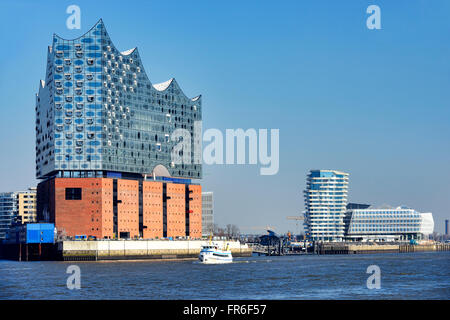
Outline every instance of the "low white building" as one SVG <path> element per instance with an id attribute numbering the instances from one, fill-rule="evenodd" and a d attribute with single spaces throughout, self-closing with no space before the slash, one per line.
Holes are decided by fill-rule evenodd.
<path id="1" fill-rule="evenodd" d="M 360 241 L 372 240 L 385 241 L 410 240 L 412 239 L 419 240 L 427 238 L 434 231 L 434 222 L 432 213 L 422 213 L 418 212 L 413 209 L 405 207 L 399 207 L 395 208 L 381 208 L 355 209 L 347 212 L 348 218 L 348 224 L 346 227 L 346 239 Z"/>

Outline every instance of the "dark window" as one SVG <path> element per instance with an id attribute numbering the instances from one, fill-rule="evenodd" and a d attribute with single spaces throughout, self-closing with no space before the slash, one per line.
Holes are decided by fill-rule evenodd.
<path id="1" fill-rule="evenodd" d="M 65 199 L 68 200 L 81 200 L 82 198 L 82 189 L 80 188 L 66 188 L 65 195 Z"/>

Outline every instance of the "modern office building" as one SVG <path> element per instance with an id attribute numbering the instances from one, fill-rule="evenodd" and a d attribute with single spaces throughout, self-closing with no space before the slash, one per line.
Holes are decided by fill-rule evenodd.
<path id="1" fill-rule="evenodd" d="M 202 192 L 202 236 L 212 236 L 214 231 L 214 219 L 213 214 L 214 210 L 213 197 L 213 192 Z"/>
<path id="2" fill-rule="evenodd" d="M 409 240 L 413 239 L 418 240 L 427 239 L 428 236 L 433 233 L 434 227 L 434 222 L 432 213 L 421 213 L 406 207 L 399 207 L 395 208 L 381 208 L 357 209 L 349 210 L 350 222 L 345 239 L 358 241 L 373 240 L 391 241 L 404 240 Z"/>
<path id="3" fill-rule="evenodd" d="M 344 237 L 344 219 L 346 211 L 348 187 L 348 173 L 332 170 L 311 170 L 307 177 L 306 191 L 304 191 L 305 205 L 304 224 L 307 237 L 313 241 L 342 241 Z"/>
<path id="4" fill-rule="evenodd" d="M 5 239 L 11 226 L 36 222 L 36 188 L 31 188 L 26 191 L 8 192 L 0 193 L 0 239 Z"/>
<path id="5" fill-rule="evenodd" d="M 13 192 L 6 192 L 4 193 L 0 193 L 0 240 L 6 239 L 8 232 L 11 227 L 15 222 L 17 215 L 17 210 L 18 212 L 17 205 L 18 207 L 17 198 L 17 193 Z"/>
<path id="6" fill-rule="evenodd" d="M 445 235 L 448 236 L 449 234 L 449 221 L 447 218 L 445 221 Z"/>
<path id="7" fill-rule="evenodd" d="M 351 216 L 352 210 L 357 209 L 366 209 L 370 207 L 370 205 L 368 204 L 352 203 L 348 203 L 346 206 L 346 213 L 344 217 L 344 234 L 347 235 L 348 233 L 349 228 L 351 219 Z"/>
<path id="8" fill-rule="evenodd" d="M 67 40 L 55 35 L 47 53 L 46 81 L 41 80 L 36 98 L 36 177 L 43 180 L 38 187 L 38 218 L 43 221 L 54 223 L 57 230 L 68 236 L 91 235 L 100 238 L 113 238 L 200 237 L 202 232 L 201 221 L 201 185 L 191 180 L 202 178 L 201 156 L 201 125 L 202 111 L 201 96 L 190 99 L 182 92 L 175 79 L 153 85 L 147 76 L 137 48 L 120 52 L 113 44 L 101 19 L 87 33 L 73 40 Z M 174 155 L 184 158 L 182 163 L 174 160 Z"/>

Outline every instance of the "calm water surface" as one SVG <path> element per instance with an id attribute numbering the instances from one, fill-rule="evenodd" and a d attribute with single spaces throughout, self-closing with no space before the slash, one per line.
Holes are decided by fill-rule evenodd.
<path id="1" fill-rule="evenodd" d="M 234 264 L 222 265 L 202 265 L 193 261 L 150 261 L 128 262 L 20 262 L 0 260 L 0 299 L 446 299 L 450 299 L 450 252 L 431 252 L 427 253 L 395 254 L 302 256 L 236 258 Z M 69 276 L 66 272 L 67 267 L 74 264 L 81 268 L 81 290 L 67 290 L 66 281 Z M 369 276 L 366 272 L 368 265 L 378 265 L 381 270 L 381 289 L 367 289 L 366 282 Z"/>

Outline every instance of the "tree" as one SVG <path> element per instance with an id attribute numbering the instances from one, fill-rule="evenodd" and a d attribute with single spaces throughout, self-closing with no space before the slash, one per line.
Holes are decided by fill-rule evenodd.
<path id="1" fill-rule="evenodd" d="M 227 237 L 232 237 L 232 225 L 230 224 L 229 223 L 226 227 L 226 233 Z"/>
<path id="2" fill-rule="evenodd" d="M 233 224 L 231 227 L 231 233 L 233 238 L 238 238 L 240 236 L 240 232 L 239 227 Z"/>
<path id="3" fill-rule="evenodd" d="M 224 236 L 225 234 L 225 230 L 217 225 L 218 224 L 214 224 L 214 235 L 217 236 Z"/>

